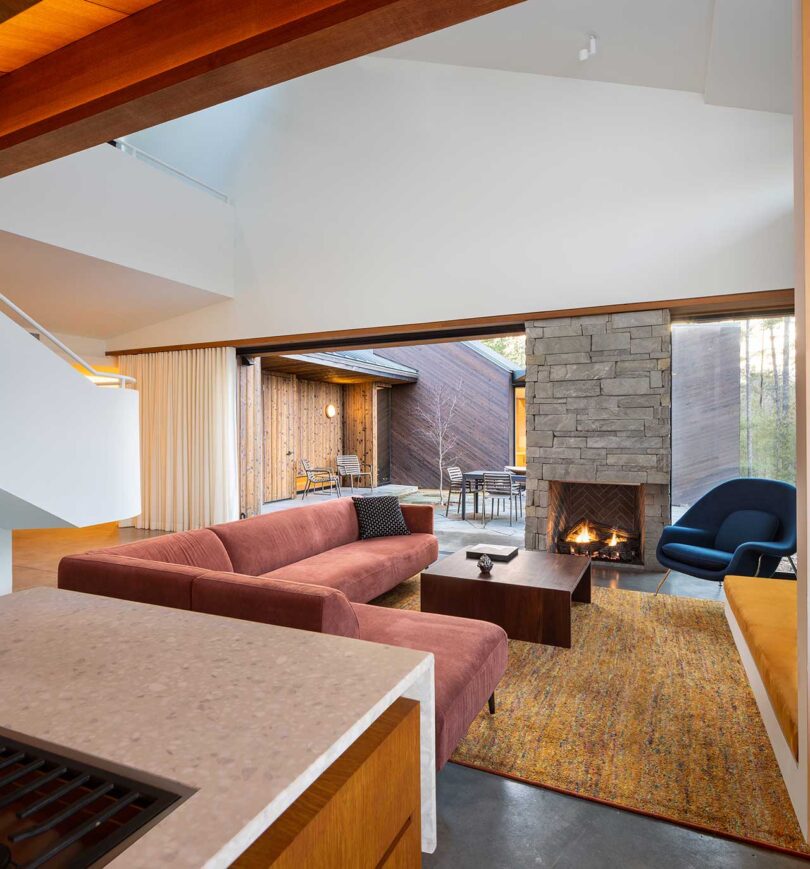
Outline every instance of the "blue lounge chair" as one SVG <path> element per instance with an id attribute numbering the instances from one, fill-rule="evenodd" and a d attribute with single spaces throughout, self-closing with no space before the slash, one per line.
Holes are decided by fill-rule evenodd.
<path id="1" fill-rule="evenodd" d="M 796 490 L 792 484 L 768 479 L 738 478 L 720 484 L 700 499 L 673 525 L 665 527 L 657 548 L 657 560 L 669 570 L 659 586 L 659 590 L 671 569 L 698 578 L 722 582 L 727 575 L 770 577 L 775 573 L 782 558 L 793 558 L 797 545 Z"/>

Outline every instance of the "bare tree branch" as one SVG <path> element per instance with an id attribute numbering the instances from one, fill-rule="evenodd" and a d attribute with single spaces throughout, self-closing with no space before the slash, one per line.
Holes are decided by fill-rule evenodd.
<path id="1" fill-rule="evenodd" d="M 421 424 L 425 436 L 433 448 L 438 471 L 440 499 L 444 502 L 444 470 L 454 459 L 458 443 L 458 435 L 452 425 L 458 402 L 462 393 L 463 380 L 459 379 L 458 383 L 454 386 L 444 383 L 437 387 L 425 386 L 425 400 L 416 406 L 415 413 Z"/>

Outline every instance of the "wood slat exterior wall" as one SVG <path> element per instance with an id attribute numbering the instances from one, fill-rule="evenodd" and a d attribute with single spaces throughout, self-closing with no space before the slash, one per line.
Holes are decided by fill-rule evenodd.
<path id="1" fill-rule="evenodd" d="M 245 517 L 260 514 L 264 495 L 263 443 L 264 437 L 261 370 L 257 360 L 253 365 L 239 365 L 239 439 L 240 495 L 240 515 Z"/>
<path id="2" fill-rule="evenodd" d="M 320 467 L 335 468 L 336 458 L 343 450 L 342 422 L 343 416 L 343 388 L 339 385 L 315 381 L 299 379 L 297 383 L 297 402 L 298 414 L 296 424 L 297 437 L 296 446 L 296 472 L 300 471 L 300 461 L 307 458 L 314 466 Z M 334 405 L 337 411 L 336 417 L 330 419 L 326 416 L 325 409 L 328 404 Z"/>
<path id="3" fill-rule="evenodd" d="M 376 443 L 376 417 L 375 384 L 369 382 L 344 386 L 343 446 L 346 453 L 357 455 L 362 465 L 369 465 L 374 471 L 374 484 L 377 485 L 376 472 L 377 466 Z"/>
<path id="4" fill-rule="evenodd" d="M 264 488 L 263 497 L 265 502 L 292 497 L 295 491 L 296 463 L 297 384 L 295 378 L 283 375 L 274 375 L 263 373 L 262 378 L 262 388 L 264 431 L 263 465 L 264 469 Z"/>
<path id="5" fill-rule="evenodd" d="M 419 370 L 418 383 L 399 386 L 392 388 L 391 435 L 391 483 L 438 488 L 438 464 L 434 448 L 426 437 L 415 411 L 417 404 L 426 404 L 432 390 L 444 384 L 452 388 L 461 383 L 461 396 L 457 404 L 452 430 L 457 437 L 456 463 L 466 470 L 479 469 L 501 469 L 511 462 L 513 405 L 512 377 L 510 372 L 493 363 L 462 343 L 444 343 L 376 350 L 379 355 Z"/>

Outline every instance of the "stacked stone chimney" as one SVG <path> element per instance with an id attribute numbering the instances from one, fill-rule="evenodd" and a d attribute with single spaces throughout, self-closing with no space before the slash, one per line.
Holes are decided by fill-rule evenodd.
<path id="1" fill-rule="evenodd" d="M 642 499 L 644 565 L 656 568 L 655 549 L 662 530 L 670 517 L 671 417 L 671 349 L 670 318 L 667 309 L 532 321 L 527 324 L 526 410 L 527 418 L 527 475 L 526 548 L 544 550 L 549 546 L 549 488 L 552 481 L 579 483 L 603 483 L 639 486 Z"/>

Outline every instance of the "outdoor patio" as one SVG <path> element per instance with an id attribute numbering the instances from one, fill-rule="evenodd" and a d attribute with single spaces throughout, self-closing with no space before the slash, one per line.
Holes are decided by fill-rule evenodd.
<path id="1" fill-rule="evenodd" d="M 471 502 L 466 519 L 462 519 L 456 508 L 454 499 L 448 516 L 445 515 L 446 506 L 440 505 L 438 490 L 422 490 L 415 486 L 394 485 L 388 484 L 373 488 L 373 495 L 396 495 L 402 502 L 429 504 L 434 507 L 434 531 L 439 540 L 441 555 L 449 554 L 463 547 L 483 542 L 523 547 L 525 526 L 523 517 L 514 518 L 510 527 L 508 515 L 488 519 L 485 528 L 480 512 L 473 518 Z M 315 492 L 302 499 L 300 495 L 294 499 L 288 499 L 263 504 L 262 513 L 269 513 L 334 499 L 336 494 Z M 367 496 L 372 494 L 371 489 L 355 487 L 354 496 Z M 342 497 L 351 497 L 353 492 L 347 487 L 342 487 Z"/>

